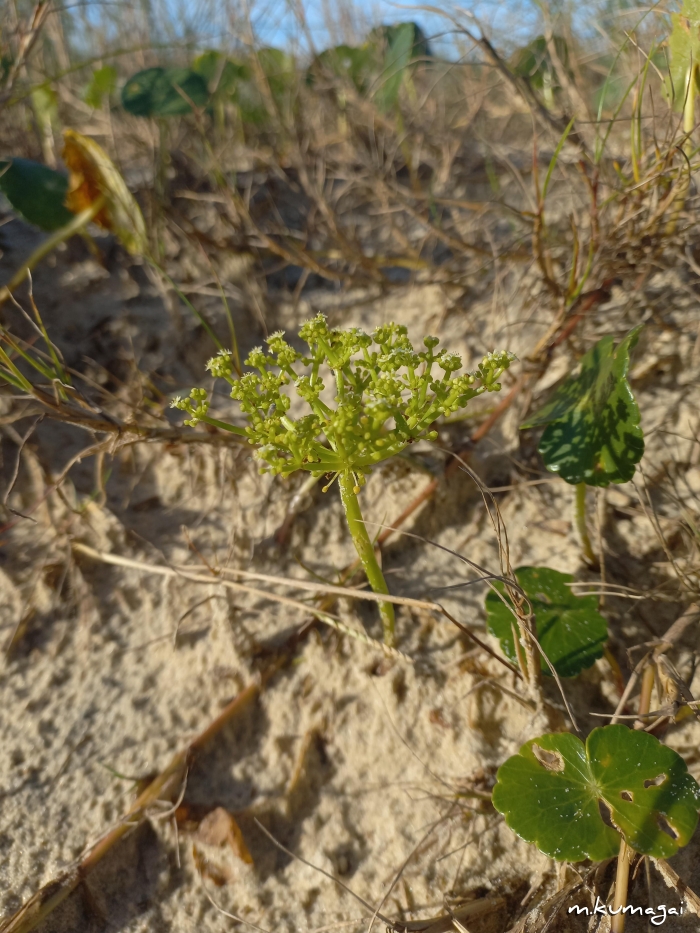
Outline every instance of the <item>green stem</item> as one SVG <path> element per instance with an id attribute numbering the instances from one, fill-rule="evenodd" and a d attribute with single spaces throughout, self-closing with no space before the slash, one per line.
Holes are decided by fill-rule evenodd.
<path id="1" fill-rule="evenodd" d="M 245 429 L 236 426 L 229 423 L 218 420 L 205 415 L 200 415 L 199 420 L 210 425 L 242 437 L 248 438 L 248 436 Z"/>
<path id="2" fill-rule="evenodd" d="M 692 62 L 687 74 L 686 87 L 686 95 L 684 103 L 684 114 L 683 127 L 686 138 L 683 148 L 686 155 L 690 157 L 693 147 L 691 136 L 694 128 L 695 120 L 695 107 L 696 85 L 695 76 L 698 65 L 694 62 Z"/>
<path id="3" fill-rule="evenodd" d="M 690 160 L 693 150 L 692 134 L 694 129 L 695 121 L 696 74 L 698 66 L 692 61 L 686 76 L 685 97 L 683 111 L 683 128 L 685 136 L 682 149 L 687 159 Z M 677 184 L 677 192 L 670 209 L 668 221 L 664 231 L 670 236 L 675 232 L 680 214 L 684 207 L 689 190 L 691 170 L 689 166 L 679 168 L 680 173 Z"/>
<path id="4" fill-rule="evenodd" d="M 363 520 L 355 488 L 355 480 L 350 470 L 339 473 L 339 482 L 342 502 L 351 535 L 368 580 L 374 592 L 388 595 L 389 590 L 375 554 L 374 547 Z M 393 603 L 379 603 L 379 609 L 383 627 L 385 643 L 393 648 L 395 620 Z"/>
<path id="5" fill-rule="evenodd" d="M 87 208 L 79 214 L 65 226 L 59 229 L 44 241 L 18 270 L 8 283 L 0 289 L 0 306 L 4 303 L 15 289 L 23 282 L 31 270 L 47 255 L 63 242 L 79 231 L 97 215 L 104 205 L 104 197 L 100 196 Z"/>
<path id="6" fill-rule="evenodd" d="M 628 886 L 630 863 L 634 852 L 621 837 L 617 866 L 613 910 L 618 910 L 617 914 L 612 918 L 611 933 L 624 933 L 625 919 L 623 910 L 627 902 Z M 652 691 L 655 681 L 655 667 L 654 663 L 649 663 L 645 670 L 643 675 L 641 693 L 638 706 L 638 712 L 641 718 L 650 711 Z M 635 727 L 644 728 L 643 720 L 639 720 L 635 723 Z"/>
<path id="7" fill-rule="evenodd" d="M 586 517 L 586 483 L 578 483 L 575 488 L 574 517 L 575 523 L 580 539 L 584 556 L 588 563 L 595 567 L 598 565 L 598 558 L 593 550 L 587 528 Z"/>

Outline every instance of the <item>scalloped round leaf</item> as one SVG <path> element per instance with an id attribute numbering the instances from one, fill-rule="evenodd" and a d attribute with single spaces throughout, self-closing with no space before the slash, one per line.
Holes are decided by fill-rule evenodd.
<path id="1" fill-rule="evenodd" d="M 622 483 L 630 481 L 644 452 L 644 440 L 639 409 L 627 379 L 630 352 L 637 340 L 641 326 L 636 328 L 614 349 L 612 336 L 604 337 L 582 358 L 578 375 L 567 379 L 555 392 L 551 400 L 520 428 L 530 428 L 546 425 L 538 448 L 547 469 L 560 475 L 568 483 L 607 487 L 611 483 Z"/>
<path id="2" fill-rule="evenodd" d="M 0 161 L 0 188 L 16 211 L 30 223 L 45 231 L 49 232 L 59 229 L 67 224 L 73 219 L 73 215 L 65 203 L 68 192 L 68 177 L 64 174 L 32 160 L 17 157 L 6 161 Z"/>
<path id="3" fill-rule="evenodd" d="M 121 92 L 122 105 L 132 115 L 144 117 L 163 117 L 185 115 L 192 111 L 191 103 L 198 107 L 204 107 L 208 103 L 209 93 L 206 80 L 202 75 L 188 68 L 171 68 L 153 67 L 141 71 L 129 78 Z"/>
<path id="4" fill-rule="evenodd" d="M 219 96 L 230 96 L 234 91 L 238 82 L 249 78 L 250 72 L 248 66 L 228 58 L 217 51 L 207 51 L 199 55 L 192 63 L 192 70 L 202 77 L 205 81 L 211 94 Z"/>
<path id="5" fill-rule="evenodd" d="M 318 77 L 322 78 L 330 75 L 350 80 L 357 91 L 361 93 L 367 90 L 373 72 L 377 71 L 377 51 L 374 46 L 367 45 L 358 48 L 342 44 L 322 51 L 312 62 L 307 73 L 306 82 L 309 86 L 313 85 Z"/>
<path id="6" fill-rule="evenodd" d="M 568 585 L 574 579 L 572 575 L 541 567 L 520 567 L 515 572 L 516 578 L 529 599 L 533 609 L 538 641 L 560 677 L 573 677 L 594 664 L 595 660 L 602 656 L 608 633 L 606 619 L 598 612 L 596 596 L 577 596 Z M 489 592 L 486 598 L 487 623 L 490 633 L 499 639 L 502 651 L 509 660 L 518 663 L 513 634 L 514 614 L 495 592 Z M 494 585 L 510 604 L 504 585 L 497 580 Z M 550 668 L 542 657 L 541 665 L 544 673 L 551 676 Z"/>
<path id="7" fill-rule="evenodd" d="M 265 47 L 258 50 L 256 54 L 257 62 L 264 75 L 271 94 L 280 110 L 289 115 L 295 93 L 295 88 L 297 72 L 297 63 L 293 55 L 273 47 Z"/>
<path id="8" fill-rule="evenodd" d="M 585 745 L 573 734 L 546 734 L 523 745 L 518 754 L 511 757 L 499 768 L 492 796 L 493 806 L 504 815 L 508 827 L 526 841 L 535 844 L 540 851 L 552 858 L 574 862 L 589 858 L 599 862 L 616 854 L 619 848 L 619 834 L 602 820 L 599 810 L 597 793 L 593 788 Z"/>
<path id="9" fill-rule="evenodd" d="M 296 66 L 296 62 L 294 56 L 287 52 L 273 47 L 263 47 L 257 51 L 256 56 L 259 64 L 267 78 L 273 83 L 277 78 L 287 84 L 289 78 L 295 74 Z"/>
<path id="10" fill-rule="evenodd" d="M 604 789 L 605 800 L 611 811 L 611 819 L 631 847 L 639 852 L 657 857 L 667 858 L 689 842 L 696 828 L 700 806 L 700 786 L 689 773 L 683 758 L 652 735 L 641 730 L 632 730 L 620 724 L 596 729 L 589 735 L 586 745 L 591 771 L 598 785 Z"/>
<path id="11" fill-rule="evenodd" d="M 544 35 L 539 35 L 527 45 L 516 50 L 510 58 L 510 66 L 516 74 L 527 78 L 530 84 L 540 90 L 544 88 L 547 77 L 558 85 L 557 74 L 557 67 L 552 61 L 547 40 Z M 555 34 L 552 38 L 559 62 L 568 72 L 572 71 L 569 64 L 570 60 L 569 46 L 565 38 Z"/>
<path id="12" fill-rule="evenodd" d="M 76 214 L 90 206 L 100 196 L 104 197 L 105 205 L 94 218 L 94 222 L 115 234 L 131 255 L 144 254 L 147 250 L 147 237 L 144 219 L 140 209 L 118 170 L 107 154 L 97 142 L 73 130 L 64 130 L 64 160 L 71 173 L 67 205 Z"/>
<path id="13" fill-rule="evenodd" d="M 577 737 L 566 733 L 544 735 L 528 742 L 499 768 L 492 798 L 494 807 L 504 815 L 507 825 L 519 836 L 551 858 L 575 862 L 588 858 L 598 861 L 617 855 L 621 835 L 633 850 L 657 858 L 668 858 L 689 841 L 697 825 L 700 802 L 700 788 L 681 757 L 650 734 L 617 724 L 594 729 L 584 745 Z"/>

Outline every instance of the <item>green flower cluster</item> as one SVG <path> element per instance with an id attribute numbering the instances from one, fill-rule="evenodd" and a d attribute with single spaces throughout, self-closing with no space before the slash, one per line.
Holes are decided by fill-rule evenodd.
<path id="1" fill-rule="evenodd" d="M 486 355 L 475 373 L 456 374 L 463 366 L 459 354 L 436 350 L 439 340 L 433 336 L 424 338 L 425 351 L 417 352 L 409 341 L 406 327 L 392 323 L 379 326 L 371 337 L 358 328 L 343 330 L 330 327 L 322 313 L 302 326 L 299 335 L 309 348 L 305 356 L 285 341 L 283 331 L 270 336 L 267 341 L 268 352 L 256 347 L 244 364 L 254 370 L 235 378 L 232 354 L 225 350 L 208 362 L 209 372 L 231 384 L 231 397 L 238 401 L 249 422 L 244 432 L 271 473 L 288 475 L 302 468 L 316 475 L 352 472 L 359 487 L 372 466 L 402 451 L 409 443 L 438 436 L 429 428 L 440 416 L 454 414 L 480 393 L 500 390 L 499 378 L 515 357 L 509 352 L 496 352 Z M 227 427 L 208 417 L 209 402 L 203 389 L 193 389 L 188 399 L 176 399 L 172 405 L 188 413 L 191 426 L 201 421 Z M 289 386 L 308 404 L 309 413 L 294 420 L 290 416 Z M 335 408 L 323 401 L 324 376 L 335 381 Z"/>

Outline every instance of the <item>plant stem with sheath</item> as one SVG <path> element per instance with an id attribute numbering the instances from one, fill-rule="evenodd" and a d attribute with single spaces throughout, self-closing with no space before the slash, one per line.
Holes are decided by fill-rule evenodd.
<path id="1" fill-rule="evenodd" d="M 368 580 L 374 592 L 389 595 L 389 590 L 375 554 L 374 546 L 365 526 L 356 492 L 355 479 L 351 471 L 345 471 L 338 474 L 342 502 L 353 541 Z M 394 636 L 395 618 L 393 605 L 387 602 L 378 604 L 383 627 L 385 644 L 394 647 Z"/>

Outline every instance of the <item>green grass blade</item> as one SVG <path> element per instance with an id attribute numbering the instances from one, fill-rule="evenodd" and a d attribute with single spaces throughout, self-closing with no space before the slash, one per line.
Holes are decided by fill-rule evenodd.
<path id="1" fill-rule="evenodd" d="M 542 201 L 545 199 L 552 175 L 560 154 L 568 136 L 573 128 L 576 118 L 572 117 L 562 135 L 558 143 L 551 160 L 548 169 L 545 179 L 542 191 Z"/>

